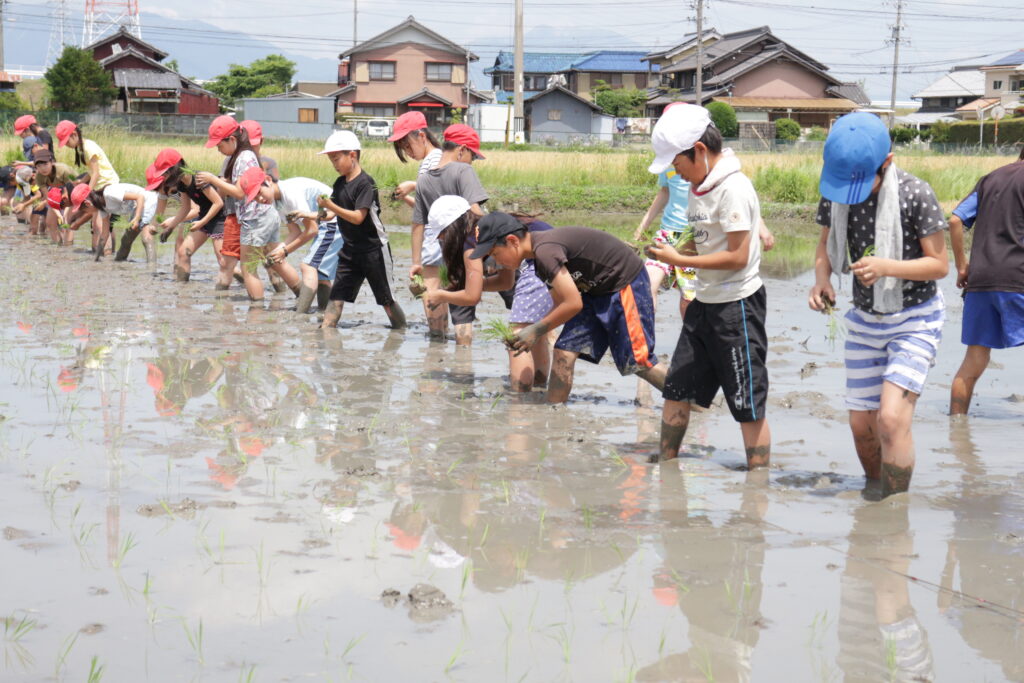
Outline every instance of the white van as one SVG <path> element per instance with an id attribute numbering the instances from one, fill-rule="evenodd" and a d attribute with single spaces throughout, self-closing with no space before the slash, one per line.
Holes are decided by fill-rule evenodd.
<path id="1" fill-rule="evenodd" d="M 369 137 L 376 137 L 387 138 L 391 133 L 391 125 L 389 121 L 384 119 L 372 119 L 367 121 L 366 126 L 366 135 Z"/>

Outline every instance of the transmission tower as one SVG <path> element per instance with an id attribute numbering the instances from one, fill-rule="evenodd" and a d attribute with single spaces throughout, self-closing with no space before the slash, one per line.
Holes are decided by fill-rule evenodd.
<path id="1" fill-rule="evenodd" d="M 141 29 L 139 15 L 139 0 L 85 0 L 85 11 L 82 44 L 83 48 L 123 27 L 131 34 L 141 39 Z"/>
<path id="2" fill-rule="evenodd" d="M 50 8 L 51 28 L 45 64 L 48 68 L 57 60 L 63 51 L 64 46 L 68 43 L 70 36 L 68 25 L 66 4 L 68 0 L 50 0 L 49 4 Z"/>

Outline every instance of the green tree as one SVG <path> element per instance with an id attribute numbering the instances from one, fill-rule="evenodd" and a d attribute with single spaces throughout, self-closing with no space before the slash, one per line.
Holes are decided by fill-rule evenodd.
<path id="1" fill-rule="evenodd" d="M 175 72 L 180 73 L 180 68 L 177 59 L 172 58 L 163 62 L 164 66 L 171 70 Z"/>
<path id="2" fill-rule="evenodd" d="M 119 90 L 114 86 L 111 76 L 93 57 L 91 52 L 72 46 L 66 46 L 59 58 L 44 74 L 50 96 L 50 104 L 53 109 L 65 111 L 86 111 L 107 105 L 118 96 Z"/>
<path id="3" fill-rule="evenodd" d="M 733 107 L 727 103 L 723 102 L 711 102 L 706 107 L 714 124 L 725 138 L 736 138 L 739 134 L 739 128 L 736 113 Z"/>
<path id="4" fill-rule="evenodd" d="M 946 143 L 950 142 L 951 130 L 951 125 L 949 121 L 935 121 L 930 128 L 930 136 L 932 141 L 938 143 Z"/>
<path id="5" fill-rule="evenodd" d="M 790 118 L 781 118 L 775 121 L 776 127 L 776 139 L 783 141 L 795 141 L 799 139 L 801 132 L 800 125 L 794 120 Z"/>
<path id="6" fill-rule="evenodd" d="M 629 89 L 622 88 L 614 89 L 603 81 L 598 78 L 593 89 L 595 104 L 603 109 L 606 114 L 618 117 L 638 117 L 643 115 L 643 108 L 647 99 L 646 92 L 635 88 Z"/>
<path id="7" fill-rule="evenodd" d="M 25 110 L 29 108 L 23 100 L 15 93 L 8 92 L 0 93 L 0 111 L 8 112 L 21 111 Z"/>
<path id="8" fill-rule="evenodd" d="M 217 95 L 225 106 L 232 106 L 237 100 L 248 97 L 263 97 L 284 92 L 288 89 L 296 71 L 296 64 L 278 53 L 254 61 L 247 66 L 231 64 L 227 73 L 219 75 L 205 86 Z"/>

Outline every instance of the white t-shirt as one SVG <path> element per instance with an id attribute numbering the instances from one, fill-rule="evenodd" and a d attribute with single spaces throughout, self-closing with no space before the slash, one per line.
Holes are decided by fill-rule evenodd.
<path id="1" fill-rule="evenodd" d="M 155 208 L 158 197 L 156 193 L 130 183 L 117 183 L 106 187 L 102 190 L 106 205 L 105 214 L 123 216 L 131 219 L 135 216 L 136 205 L 134 200 L 125 200 L 125 193 L 140 195 L 144 197 L 144 217 L 150 208 Z"/>
<path id="2" fill-rule="evenodd" d="M 760 289 L 762 282 L 759 274 L 761 251 L 759 235 L 760 210 L 758 197 L 752 183 L 739 169 L 739 161 L 731 153 L 722 157 L 699 189 L 691 187 L 688 210 L 689 225 L 693 232 L 698 255 L 703 255 L 724 251 L 728 246 L 727 232 L 751 231 L 748 264 L 740 270 L 723 270 L 697 269 L 696 300 L 706 303 L 726 303 L 746 298 Z"/>
<path id="3" fill-rule="evenodd" d="M 332 191 L 330 187 L 320 181 L 303 177 L 295 177 L 280 181 L 279 186 L 282 198 L 275 203 L 282 218 L 295 211 L 310 212 L 318 212 L 317 201 L 320 195 L 331 195 Z"/>

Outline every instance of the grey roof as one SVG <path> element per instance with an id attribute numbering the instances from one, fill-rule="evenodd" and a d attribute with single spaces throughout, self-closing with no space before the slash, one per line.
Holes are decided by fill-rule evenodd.
<path id="1" fill-rule="evenodd" d="M 99 62 L 102 66 L 106 67 L 111 64 L 115 63 L 126 56 L 132 56 L 137 58 L 152 66 L 157 70 L 172 71 L 165 65 L 145 55 L 132 47 L 114 53 L 103 59 Z"/>
<path id="2" fill-rule="evenodd" d="M 181 78 L 173 72 L 136 69 L 116 69 L 113 74 L 116 87 L 164 89 L 170 89 L 177 90 L 181 89 Z"/>
<path id="3" fill-rule="evenodd" d="M 768 26 L 763 26 L 752 29 L 731 33 L 723 34 L 720 40 L 704 48 L 704 62 L 705 68 L 713 67 L 719 61 L 742 53 L 743 48 L 766 38 L 773 41 L 782 46 L 796 58 L 815 69 L 823 71 L 827 69 L 825 65 L 793 47 L 772 34 Z M 662 69 L 662 73 L 671 73 L 696 69 L 696 54 L 691 54 L 678 62 Z"/>
<path id="4" fill-rule="evenodd" d="M 870 98 L 866 93 L 860 84 L 852 82 L 845 82 L 836 86 L 832 86 L 826 89 L 827 93 L 834 96 L 850 100 L 861 106 L 867 106 L 871 104 Z"/>
<path id="5" fill-rule="evenodd" d="M 673 54 L 684 50 L 691 46 L 696 44 L 696 32 L 684 35 L 684 41 L 678 44 L 666 49 L 649 53 L 643 57 L 644 61 L 663 58 L 670 58 Z M 718 40 L 723 36 L 713 28 L 709 28 L 702 31 L 702 38 L 705 43 L 709 40 Z"/>
<path id="6" fill-rule="evenodd" d="M 787 45 L 783 43 L 764 50 L 751 57 L 740 62 L 728 69 L 712 76 L 707 79 L 708 85 L 726 84 L 741 75 L 768 62 L 776 60 L 787 60 L 802 66 L 836 85 L 840 85 L 841 81 L 829 74 L 815 62 L 809 62 L 801 57 L 800 53 L 793 50 Z"/>
<path id="7" fill-rule="evenodd" d="M 453 103 L 451 101 L 435 93 L 428 88 L 425 87 L 398 100 L 397 103 L 401 104 L 405 104 L 424 97 L 432 99 L 445 105 L 449 106 Z"/>
<path id="8" fill-rule="evenodd" d="M 160 55 L 160 59 L 166 58 L 169 54 L 136 36 L 128 31 L 123 25 L 118 31 L 108 36 L 103 37 L 87 46 L 82 49 L 91 50 L 104 44 L 123 38 L 141 45 Z"/>
<path id="9" fill-rule="evenodd" d="M 645 104 L 654 106 L 661 105 L 666 105 L 677 102 L 695 103 L 695 92 L 670 94 L 661 89 L 648 90 L 648 98 Z M 727 93 L 728 89 L 725 86 L 713 88 L 706 88 L 702 90 L 702 102 Z"/>
<path id="10" fill-rule="evenodd" d="M 944 75 L 923 89 L 913 94 L 912 98 L 917 99 L 937 97 L 956 97 L 969 96 L 980 97 L 985 94 L 985 72 L 977 70 L 955 70 Z"/>
<path id="11" fill-rule="evenodd" d="M 559 85 L 555 85 L 528 98 L 525 102 L 533 102 L 549 95 L 556 91 L 558 91 L 586 105 L 596 112 L 603 113 L 603 109 L 594 103 L 586 99 Z"/>
<path id="12" fill-rule="evenodd" d="M 429 38 L 434 41 L 431 45 L 440 49 L 444 49 L 462 55 L 468 55 L 470 61 L 478 61 L 478 56 L 461 46 L 433 31 L 417 21 L 411 14 L 405 21 L 347 50 L 339 55 L 339 59 L 343 59 L 355 53 L 386 46 L 395 45 L 388 39 L 406 28 L 411 27 L 423 33 Z"/>

